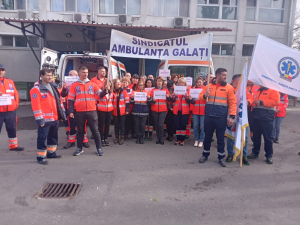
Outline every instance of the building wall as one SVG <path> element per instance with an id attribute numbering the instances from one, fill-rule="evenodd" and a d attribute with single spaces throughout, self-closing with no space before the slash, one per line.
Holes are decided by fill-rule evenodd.
<path id="1" fill-rule="evenodd" d="M 246 9 L 246 1 L 239 1 L 238 10 L 238 15 L 236 20 L 213 19 L 207 19 L 197 18 L 197 0 L 190 0 L 189 13 L 189 28 L 210 27 L 225 27 L 231 29 L 231 32 L 213 32 L 213 44 L 234 44 L 234 54 L 229 56 L 217 55 L 212 56 L 215 68 L 224 67 L 228 69 L 228 81 L 232 75 L 237 73 L 241 73 L 243 66 L 247 57 L 242 57 L 243 44 L 254 45 L 257 33 L 262 34 L 279 42 L 284 44 L 288 44 L 288 32 L 290 8 L 291 0 L 285 0 L 285 6 L 283 23 L 278 23 L 251 21 L 245 21 Z M 81 51 L 85 49 L 95 52 L 99 51 L 104 53 L 109 47 L 111 28 L 96 27 L 96 41 L 87 40 L 87 46 L 84 42 L 83 34 L 73 25 L 68 25 L 46 24 L 45 29 L 46 38 L 44 43 L 42 42 L 39 49 L 35 49 L 38 54 L 43 45 L 50 48 L 60 51 Z M 7 67 L 12 69 L 12 78 L 19 81 L 35 81 L 35 74 L 39 67 L 32 53 L 29 49 L 6 49 L 0 46 L 0 54 L 1 60 Z M 139 25 L 156 26 L 169 28 L 173 27 L 174 17 L 152 16 L 148 15 L 148 8 L 150 0 L 141 0 L 141 11 L 140 15 L 132 15 L 132 25 Z M 191 32 L 167 31 L 155 30 L 151 29 L 123 28 L 118 27 L 117 29 L 131 34 L 151 39 L 161 39 L 192 34 Z M 38 13 L 40 19 L 47 20 L 59 20 L 72 21 L 74 12 L 53 12 L 50 8 L 50 0 L 40 0 L 39 11 L 34 13 Z M 99 0 L 95 0 L 94 21 L 98 23 L 118 24 L 118 15 L 114 14 L 99 14 Z M 17 34 L 22 35 L 20 31 L 5 24 L 0 21 L 0 34 Z M 17 10 L 0 10 L 0 17 L 17 18 L 18 16 Z M 93 17 L 93 11 L 91 6 L 90 13 L 82 13 L 84 21 L 92 21 Z M 292 18 L 295 13 L 296 1 L 294 0 L 293 11 L 291 12 Z M 72 33 L 71 39 L 66 37 L 66 33 Z M 15 65 L 11 62 L 15 62 L 23 66 Z M 92 0 L 87 0 L 92 6 Z M 30 68 L 29 70 L 24 70 L 24 68 Z M 24 67 L 24 63 L 29 66 Z M 292 35 L 289 36 L 291 41 Z"/>

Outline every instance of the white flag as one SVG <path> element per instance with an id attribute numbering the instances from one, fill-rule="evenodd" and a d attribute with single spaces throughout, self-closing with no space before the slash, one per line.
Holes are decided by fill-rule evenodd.
<path id="1" fill-rule="evenodd" d="M 258 34 L 254 50 L 250 69 L 249 74 L 249 80 L 253 81 L 253 82 L 289 95 L 297 97 L 300 97 L 300 79 L 299 75 L 300 71 L 300 52 L 280 43 L 266 37 L 262 35 Z"/>

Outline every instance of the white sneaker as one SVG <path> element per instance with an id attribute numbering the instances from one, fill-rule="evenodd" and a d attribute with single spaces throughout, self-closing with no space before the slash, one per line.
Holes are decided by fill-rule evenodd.
<path id="1" fill-rule="evenodd" d="M 200 142 L 198 146 L 199 147 L 203 147 L 203 142 Z"/>
<path id="2" fill-rule="evenodd" d="M 195 140 L 194 147 L 197 147 L 198 145 L 198 141 L 196 141 Z"/>

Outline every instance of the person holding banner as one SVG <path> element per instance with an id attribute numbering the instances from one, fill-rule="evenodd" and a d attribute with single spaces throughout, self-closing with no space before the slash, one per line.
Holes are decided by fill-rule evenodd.
<path id="1" fill-rule="evenodd" d="M 216 80 L 209 84 L 209 89 L 205 86 L 199 96 L 199 100 L 204 100 L 208 98 L 208 102 L 206 102 L 205 109 L 204 129 L 205 133 L 204 143 L 204 149 L 202 155 L 203 156 L 199 159 L 199 163 L 204 163 L 208 158 L 210 154 L 211 142 L 214 130 L 216 130 L 218 149 L 218 155 L 219 163 L 222 167 L 226 167 L 225 160 L 224 161 L 225 153 L 225 146 L 224 137 L 225 131 L 227 126 L 230 127 L 232 126 L 235 118 L 236 112 L 236 106 L 237 102 L 233 87 L 226 82 L 227 74 L 227 70 L 223 68 L 218 68 L 216 71 Z"/>
<path id="2" fill-rule="evenodd" d="M 126 115 L 128 115 L 130 107 L 129 98 L 126 90 L 124 90 L 121 86 L 121 81 L 117 78 L 113 80 L 114 89 L 113 94 L 113 100 L 112 98 L 113 104 L 113 115 L 115 130 L 115 138 L 114 142 L 115 144 L 119 143 L 119 145 L 120 145 L 124 144 L 125 124 Z"/>
<path id="3" fill-rule="evenodd" d="M 155 81 L 156 81 L 156 87 L 151 91 L 150 95 L 153 100 L 151 107 L 152 114 L 155 125 L 156 132 L 157 136 L 157 139 L 156 144 L 159 144 L 164 145 L 163 137 L 163 133 L 164 129 L 163 126 L 167 111 L 167 101 L 169 102 L 171 99 L 170 94 L 168 90 L 163 88 L 163 81 L 164 81 L 162 77 L 157 77 Z"/>
<path id="4" fill-rule="evenodd" d="M 132 112 L 132 105 L 130 105 L 129 113 L 126 115 L 125 126 L 125 131 L 124 140 L 126 141 L 131 139 L 131 137 L 134 137 L 134 122 Z M 126 91 L 129 98 L 130 100 L 133 90 L 127 86 L 131 85 L 130 84 L 130 79 L 127 77 L 123 77 L 122 80 L 122 88 Z"/>
<path id="5" fill-rule="evenodd" d="M 100 95 L 97 102 L 98 102 L 97 106 L 98 122 L 98 128 L 100 133 L 101 141 L 101 145 L 104 146 L 109 146 L 109 143 L 107 139 L 108 138 L 109 130 L 110 125 L 112 116 L 113 108 L 112 102 L 113 96 L 111 88 L 112 84 L 110 81 L 106 80 L 103 86 L 102 86 Z"/>
<path id="6" fill-rule="evenodd" d="M 144 144 L 144 140 L 145 128 L 146 120 L 149 114 L 149 107 L 151 107 L 151 100 L 152 102 L 150 95 L 146 90 L 145 92 L 145 85 L 143 81 L 139 81 L 137 90 L 132 93 L 130 102 L 133 106 L 132 111 L 133 119 L 134 117 L 135 130 L 137 138 L 136 143 Z"/>
<path id="7" fill-rule="evenodd" d="M 150 109 L 149 114 L 147 117 L 145 128 L 145 136 L 144 140 L 148 141 L 152 141 L 153 127 L 154 124 L 152 114 Z M 146 85 L 146 92 L 147 90 L 150 95 L 151 91 L 155 86 L 154 80 L 150 78 L 148 78 L 145 83 Z"/>
<path id="8" fill-rule="evenodd" d="M 253 114 L 251 105 L 249 106 L 248 107 L 248 120 L 250 132 L 250 136 L 252 141 L 253 141 L 253 129 L 252 131 L 253 125 Z M 248 80 L 247 83 L 247 91 L 253 96 L 255 92 L 259 89 L 259 86 L 255 85 L 254 85 L 252 81 Z"/>
<path id="9" fill-rule="evenodd" d="M 273 130 L 272 134 L 273 142 L 278 144 L 279 142 L 279 138 L 281 127 L 281 125 L 286 115 L 286 108 L 287 108 L 289 103 L 287 94 L 281 93 L 280 94 L 280 101 L 278 107 L 277 105 L 276 112 L 274 122 Z"/>
<path id="10" fill-rule="evenodd" d="M 189 91 L 186 90 L 187 86 L 187 84 L 186 79 L 183 77 L 178 80 L 178 87 L 175 87 L 175 90 L 172 95 L 173 108 L 175 127 L 176 125 L 176 132 L 177 140 L 174 145 L 178 145 L 183 146 L 186 138 L 186 127 L 188 122 L 189 116 L 189 111 L 190 113 L 189 106 L 190 101 L 189 98 Z M 185 87 L 185 89 L 182 88 L 182 93 L 179 87 Z M 176 89 L 178 89 L 178 93 L 177 91 Z"/>
<path id="11" fill-rule="evenodd" d="M 196 147 L 203 147 L 203 143 L 205 135 L 204 128 L 205 109 L 206 99 L 202 99 L 202 100 L 199 99 L 199 95 L 201 92 L 203 88 L 204 78 L 200 75 L 199 74 L 196 78 L 196 85 L 195 87 L 191 89 L 189 98 L 191 103 L 190 107 L 193 114 L 193 126 L 195 142 L 194 145 Z M 192 93 L 195 93 L 196 96 L 192 96 Z"/>
<path id="12" fill-rule="evenodd" d="M 261 142 L 261 135 L 263 135 L 265 144 L 264 148 L 265 152 L 266 162 L 268 164 L 273 164 L 272 155 L 273 157 L 273 141 L 272 136 L 273 126 L 276 108 L 279 104 L 280 96 L 279 92 L 262 86 L 260 86 L 259 90 L 254 93 L 254 100 L 252 105 L 253 111 L 253 140 L 254 146 L 251 154 L 247 156 L 250 159 L 254 159 L 258 158 L 260 152 Z"/>
<path id="13" fill-rule="evenodd" d="M 1 63 L 0 65 L 0 97 L 3 98 L 3 102 L 1 98 L 0 105 L 0 133 L 2 128 L 3 123 L 5 123 L 8 136 L 8 143 L 10 151 L 23 151 L 24 149 L 23 147 L 19 147 L 18 142 L 17 133 L 16 135 L 17 129 L 17 122 L 16 109 L 18 108 L 19 104 L 19 95 L 14 83 L 11 79 L 6 78 L 5 74 L 6 72 L 4 67 Z"/>

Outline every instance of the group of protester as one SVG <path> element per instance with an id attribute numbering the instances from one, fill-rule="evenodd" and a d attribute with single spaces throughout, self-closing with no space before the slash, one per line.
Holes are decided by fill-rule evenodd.
<path id="1" fill-rule="evenodd" d="M 44 69 L 40 71 L 40 80 L 36 82 L 30 93 L 33 113 L 38 126 L 37 150 L 37 162 L 43 164 L 48 164 L 47 158 L 61 158 L 56 152 L 58 139 L 58 132 L 59 120 L 68 121 L 68 143 L 63 147 L 66 149 L 74 146 L 77 138 L 77 148 L 73 156 L 78 156 L 84 152 L 83 148 L 90 148 L 87 137 L 86 124 L 90 127 L 98 155 L 103 156 L 102 147 L 111 145 L 108 141 L 110 124 L 113 117 L 115 136 L 114 143 L 122 145 L 127 139 L 136 138 L 136 144 L 144 144 L 144 140 L 152 141 L 153 130 L 156 130 L 156 144 L 164 145 L 164 134 L 168 134 L 166 140 L 173 141 L 174 134 L 176 134 L 175 145 L 184 146 L 186 138 L 190 137 L 191 118 L 193 118 L 193 126 L 195 142 L 194 147 L 203 147 L 203 152 L 199 162 L 204 163 L 210 154 L 211 143 L 215 131 L 217 139 L 218 160 L 221 166 L 225 167 L 225 145 L 224 136 L 226 129 L 234 129 L 237 103 L 235 92 L 241 78 L 240 74 L 234 75 L 231 84 L 226 83 L 227 70 L 222 68 L 215 70 L 216 78 L 211 73 L 205 77 L 209 80 L 209 87 L 202 75 L 197 76 L 193 87 L 187 85 L 187 80 L 183 77 L 179 78 L 176 74 L 165 80 L 161 77 L 132 75 L 128 73 L 121 79 L 115 79 L 111 81 L 106 78 L 106 71 L 104 67 L 98 68 L 98 75 L 92 79 L 88 80 L 88 68 L 83 66 L 77 71 L 73 70 L 69 72 L 69 76 L 79 76 L 79 80 L 68 87 L 65 83 L 60 90 L 53 80 L 52 70 Z M 247 129 L 246 133 L 246 143 L 243 153 L 243 161 L 244 165 L 250 165 L 249 159 L 255 159 L 259 155 L 261 143 L 261 134 L 264 138 L 266 163 L 272 164 L 273 144 L 279 142 L 280 127 L 283 120 L 288 102 L 287 95 L 278 92 L 261 86 L 257 86 L 248 80 L 247 89 L 248 114 L 250 130 L 250 135 L 254 145 L 252 153 L 248 155 L 247 146 Z M 6 78 L 4 66 L 0 64 L 0 94 L 11 94 L 12 105 L 6 106 L 0 106 L 0 130 L 5 121 L 9 139 L 10 150 L 21 151 L 25 149 L 18 146 L 16 134 L 16 111 L 19 101 L 18 93 L 12 80 Z M 232 162 L 234 153 L 234 141 L 227 137 L 227 162 Z M 175 86 L 187 86 L 186 95 L 177 95 L 174 90 Z M 190 89 L 202 89 L 198 98 L 191 98 Z M 142 101 L 134 100 L 137 92 L 145 93 L 147 97 Z M 165 91 L 165 99 L 155 99 L 155 91 Z"/>

